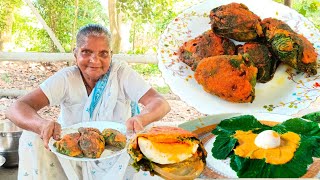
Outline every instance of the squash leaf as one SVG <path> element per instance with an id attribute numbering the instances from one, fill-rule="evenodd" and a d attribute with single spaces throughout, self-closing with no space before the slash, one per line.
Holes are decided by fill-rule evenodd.
<path id="1" fill-rule="evenodd" d="M 308 166 L 313 162 L 312 157 L 320 157 L 320 130 L 318 122 L 306 121 L 301 118 L 294 118 L 287 120 L 282 123 L 272 127 L 261 124 L 256 118 L 250 115 L 244 115 L 231 118 L 221 121 L 212 133 L 217 135 L 212 151 L 214 157 L 218 159 L 224 159 L 230 156 L 231 160 L 230 165 L 233 170 L 237 172 L 238 177 L 243 178 L 297 178 L 303 176 L 307 171 Z M 280 133 L 293 132 L 299 134 L 301 139 L 300 144 L 295 153 L 294 156 L 288 163 L 280 165 L 269 164 L 265 162 L 265 159 L 251 159 L 238 156 L 233 153 L 233 149 L 237 144 L 237 140 L 232 136 L 236 130 L 244 130 L 242 131 L 254 130 L 256 134 L 266 129 L 271 129 Z"/>
<path id="2" fill-rule="evenodd" d="M 284 122 L 273 127 L 272 129 L 280 133 L 284 133 L 290 131 L 298 134 L 302 134 L 308 136 L 320 136 L 320 131 L 319 124 L 315 122 L 309 122 L 304 120 L 300 118 L 294 118 L 287 120 Z"/>
<path id="3" fill-rule="evenodd" d="M 295 178 L 303 176 L 306 173 L 308 165 L 313 162 L 311 153 L 310 149 L 314 140 L 311 138 L 303 137 L 300 146 L 297 150 L 293 159 L 287 163 L 282 165 L 275 165 L 266 163 L 264 159 L 253 159 L 245 158 L 235 155 L 231 155 L 231 165 L 230 163 L 231 168 L 237 172 L 238 177 L 243 178 Z"/>
<path id="4" fill-rule="evenodd" d="M 227 134 L 231 135 L 235 133 L 236 130 L 241 130 L 245 131 L 252 130 L 260 131 L 264 130 L 271 129 L 270 127 L 262 124 L 253 116 L 251 115 L 241 115 L 243 116 L 238 116 L 223 120 L 218 125 L 218 126 L 211 132 L 216 135 L 223 134 Z"/>
<path id="5" fill-rule="evenodd" d="M 211 151 L 214 158 L 219 159 L 226 159 L 233 150 L 235 145 L 237 141 L 238 140 L 225 134 L 220 134 L 222 135 L 217 136 L 214 143 L 215 148 L 212 148 L 212 151 Z"/>
<path id="6" fill-rule="evenodd" d="M 303 116 L 302 118 L 307 119 L 311 121 L 313 121 L 319 123 L 320 123 L 320 111 L 316 112 L 314 112 Z"/>

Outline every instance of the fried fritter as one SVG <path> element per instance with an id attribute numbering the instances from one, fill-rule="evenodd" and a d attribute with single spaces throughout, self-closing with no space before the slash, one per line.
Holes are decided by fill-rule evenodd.
<path id="1" fill-rule="evenodd" d="M 114 129 L 108 128 L 107 128 L 102 131 L 102 134 L 105 140 L 106 145 L 108 145 L 116 147 L 122 149 L 125 147 L 126 143 L 126 136 L 120 132 Z"/>
<path id="2" fill-rule="evenodd" d="M 65 155 L 73 157 L 83 157 L 83 154 L 78 144 L 80 136 L 80 133 L 71 133 L 63 136 L 61 140 L 57 141 L 53 144 L 57 149 L 58 152 Z"/>
<path id="3" fill-rule="evenodd" d="M 260 23 L 260 17 L 255 14 L 248 9 L 248 7 L 243 4 L 235 3 L 231 3 L 229 4 L 220 6 L 215 8 L 211 10 L 209 15 L 210 19 L 211 29 L 217 34 L 221 36 L 233 39 L 239 41 L 243 41 L 245 42 L 254 40 L 263 35 L 262 29 Z"/>
<path id="4" fill-rule="evenodd" d="M 192 70 L 195 70 L 198 63 L 204 58 L 212 56 L 221 55 L 234 55 L 235 51 L 235 46 L 233 42 L 226 38 L 220 37 L 218 36 L 210 30 L 197 37 L 186 42 L 180 47 L 179 52 L 179 59 L 183 62 L 190 66 Z"/>
<path id="5" fill-rule="evenodd" d="M 199 63 L 195 72 L 195 78 L 198 83 L 203 86 L 204 90 L 209 93 L 214 94 L 226 100 L 233 102 L 237 102 L 241 103 L 252 102 L 255 96 L 255 91 L 256 77 L 258 70 L 249 62 L 245 62 L 244 58 L 240 55 L 223 55 L 219 56 L 215 56 L 203 59 Z"/>
<path id="6" fill-rule="evenodd" d="M 265 36 L 267 42 L 271 44 L 272 50 L 279 60 L 299 71 L 305 72 L 310 75 L 314 75 L 317 74 L 317 54 L 313 46 L 305 37 L 294 32 L 287 24 L 280 20 L 272 18 L 267 18 L 262 21 L 262 25 Z"/>
<path id="7" fill-rule="evenodd" d="M 277 58 L 272 57 L 272 53 L 271 53 L 266 45 L 256 42 L 247 42 L 242 46 L 238 47 L 238 53 L 240 54 L 248 60 L 253 62 L 254 66 L 258 68 L 257 78 L 257 82 L 265 83 L 272 79 L 279 63 Z"/>
<path id="8" fill-rule="evenodd" d="M 78 130 L 81 134 L 80 138 L 79 139 L 79 145 L 85 157 L 94 158 L 99 158 L 104 150 L 105 148 L 105 142 L 104 138 L 101 134 L 99 130 L 95 128 L 79 128 Z"/>

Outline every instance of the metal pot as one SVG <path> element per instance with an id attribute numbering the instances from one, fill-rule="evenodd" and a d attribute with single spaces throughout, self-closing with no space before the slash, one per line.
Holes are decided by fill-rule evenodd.
<path id="1" fill-rule="evenodd" d="M 19 143 L 19 139 L 22 133 L 22 129 L 16 126 L 15 124 L 8 120 L 1 120 L 0 123 L 0 158 L 1 160 L 1 156 L 6 160 L 2 166 L 5 167 L 14 167 L 18 166 L 19 158 L 18 153 Z M 0 161 L 0 165 L 1 167 L 1 163 Z"/>

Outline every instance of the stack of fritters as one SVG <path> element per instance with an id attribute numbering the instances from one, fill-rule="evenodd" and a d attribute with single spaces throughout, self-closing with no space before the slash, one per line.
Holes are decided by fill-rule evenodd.
<path id="1" fill-rule="evenodd" d="M 97 128 L 88 128 L 80 127 L 77 133 L 72 133 L 64 135 L 61 140 L 57 141 L 53 144 L 57 149 L 58 152 L 65 155 L 73 157 L 99 158 L 104 150 L 106 145 L 113 146 L 120 149 L 124 148 L 126 144 L 126 137 L 118 131 L 113 129 L 108 128 L 104 129 L 102 134 Z"/>
<path id="2" fill-rule="evenodd" d="M 254 90 L 255 82 L 265 83 L 271 80 L 275 72 L 278 65 L 282 62 L 292 67 L 309 75 L 313 75 L 317 74 L 317 54 L 312 44 L 303 36 L 298 34 L 291 29 L 289 25 L 279 20 L 272 18 L 267 18 L 261 21 L 259 17 L 249 10 L 244 4 L 232 3 L 220 6 L 211 10 L 209 15 L 211 27 L 211 30 L 207 31 L 201 35 L 184 43 L 179 50 L 179 59 L 188 65 L 195 73 L 195 78 L 199 84 L 203 85 L 204 90 L 232 102 L 252 102 L 254 98 Z M 227 38 L 238 41 L 247 42 L 243 45 L 238 45 L 236 49 L 234 43 Z M 235 67 L 233 63 L 238 61 L 239 67 Z M 237 54 L 239 56 L 231 56 Z"/>

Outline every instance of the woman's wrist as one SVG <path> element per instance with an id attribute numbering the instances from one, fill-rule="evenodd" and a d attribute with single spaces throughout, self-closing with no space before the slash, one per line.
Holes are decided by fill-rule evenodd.
<path id="1" fill-rule="evenodd" d="M 138 116 L 136 116 L 135 119 L 136 123 L 143 128 L 148 124 L 145 124 L 144 120 L 142 120 L 144 119 Z"/>

